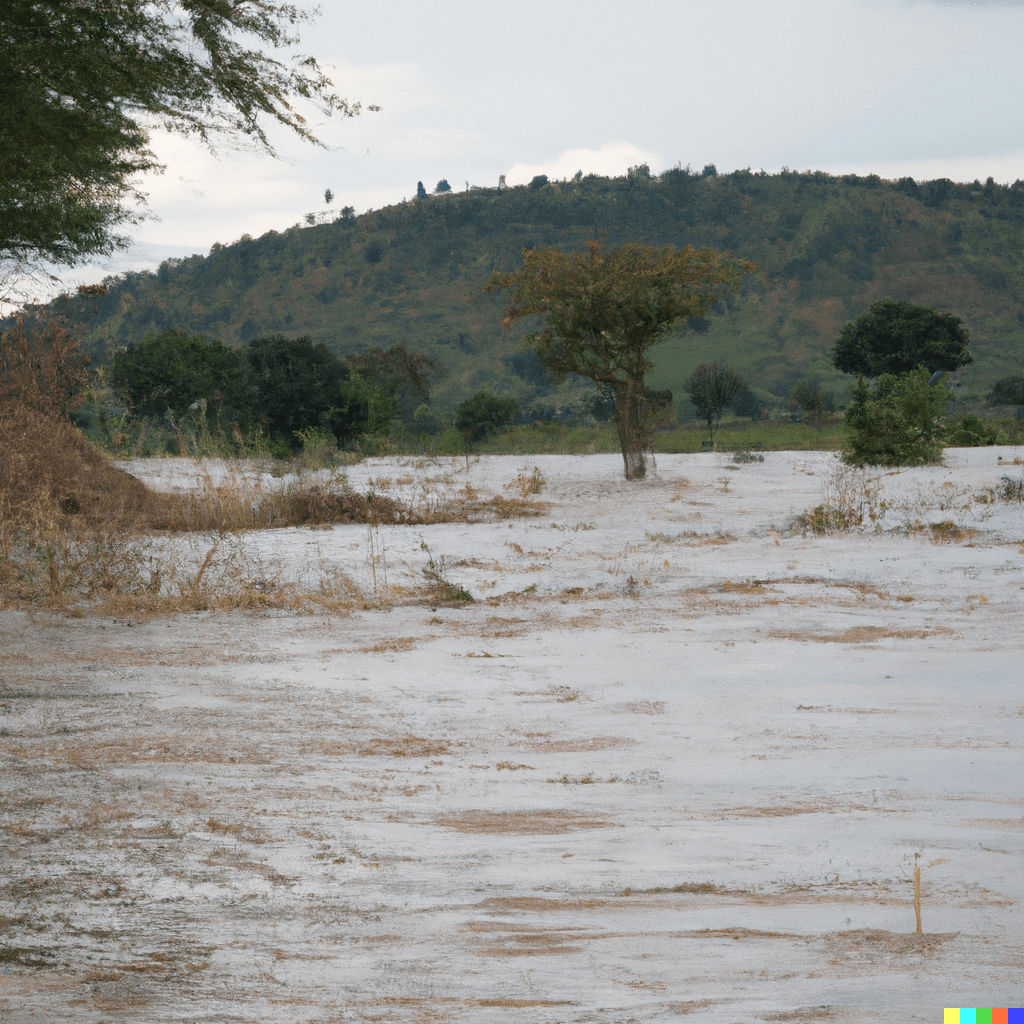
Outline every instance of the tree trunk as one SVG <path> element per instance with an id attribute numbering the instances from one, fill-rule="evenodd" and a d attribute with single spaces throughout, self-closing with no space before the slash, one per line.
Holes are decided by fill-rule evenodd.
<path id="1" fill-rule="evenodd" d="M 631 381 L 615 385 L 615 420 L 624 462 L 625 480 L 640 480 L 645 478 L 646 472 L 645 448 L 647 439 L 647 434 L 642 421 L 642 412 L 643 386 Z"/>

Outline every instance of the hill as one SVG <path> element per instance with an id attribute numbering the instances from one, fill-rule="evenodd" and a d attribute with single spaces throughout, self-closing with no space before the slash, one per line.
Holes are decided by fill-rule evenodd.
<path id="1" fill-rule="evenodd" d="M 580 248 L 588 241 L 712 246 L 755 261 L 760 269 L 717 315 L 688 325 L 655 351 L 657 367 L 651 384 L 681 394 L 681 383 L 696 363 L 719 357 L 741 368 L 760 397 L 784 399 L 797 379 L 814 374 L 843 394 L 851 382 L 831 368 L 828 355 L 841 326 L 886 294 L 960 315 L 971 333 L 975 363 L 960 373 L 962 396 L 981 396 L 995 379 L 1021 370 L 1024 335 L 1024 184 L 924 182 L 810 172 L 699 174 L 678 167 L 655 178 L 643 165 L 618 178 L 578 175 L 571 180 L 505 189 L 478 189 L 410 201 L 364 214 L 215 245 L 208 255 L 164 262 L 156 273 L 130 273 L 111 280 L 88 322 L 86 343 L 100 359 L 149 332 L 178 327 L 237 345 L 263 333 L 309 334 L 342 355 L 401 342 L 443 361 L 451 372 L 434 390 L 438 404 L 449 407 L 485 385 L 526 405 L 570 401 L 578 386 L 554 395 L 551 383 L 521 344 L 521 333 L 501 329 L 502 298 L 479 292 L 492 271 L 517 267 L 522 247 Z M 54 302 L 54 311 L 69 312 L 74 299 Z"/>

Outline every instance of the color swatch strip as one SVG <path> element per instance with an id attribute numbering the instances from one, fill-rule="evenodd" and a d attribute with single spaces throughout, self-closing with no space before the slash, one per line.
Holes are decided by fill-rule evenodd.
<path id="1" fill-rule="evenodd" d="M 943 1024 L 1024 1024 L 1024 1008 L 945 1008 Z"/>

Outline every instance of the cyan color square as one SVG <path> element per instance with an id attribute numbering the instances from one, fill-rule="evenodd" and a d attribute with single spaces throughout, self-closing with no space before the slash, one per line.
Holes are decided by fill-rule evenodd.
<path id="1" fill-rule="evenodd" d="M 976 1008 L 960 1008 L 960 1024 L 977 1024 Z"/>

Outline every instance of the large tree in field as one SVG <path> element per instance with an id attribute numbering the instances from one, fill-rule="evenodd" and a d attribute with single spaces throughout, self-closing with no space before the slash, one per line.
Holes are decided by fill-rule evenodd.
<path id="1" fill-rule="evenodd" d="M 21 273 L 43 260 L 66 265 L 125 244 L 115 229 L 137 219 L 133 207 L 144 200 L 138 184 L 140 174 L 160 168 L 148 144 L 155 127 L 214 143 L 244 140 L 272 153 L 266 126 L 279 123 L 312 142 L 317 141 L 294 101 L 299 98 L 315 101 L 321 110 L 351 117 L 360 108 L 339 98 L 312 56 L 284 56 L 280 61 L 267 52 L 290 49 L 298 41 L 294 27 L 310 15 L 294 4 L 261 0 L 3 0 L 0 9 L 0 268 L 9 273 Z"/>
<path id="2" fill-rule="evenodd" d="M 887 297 L 876 302 L 862 316 L 843 327 L 833 349 L 833 364 L 842 372 L 876 378 L 884 374 L 906 375 L 921 365 L 931 373 L 938 371 L 953 371 L 973 361 L 968 351 L 969 336 L 960 319 L 930 307 L 917 305 Z"/>
<path id="3" fill-rule="evenodd" d="M 615 419 L 624 461 L 626 480 L 642 479 L 646 472 L 645 449 L 651 432 L 644 414 L 645 378 L 653 367 L 647 351 L 662 340 L 673 325 L 704 314 L 712 304 L 739 286 L 743 274 L 755 270 L 754 264 L 713 250 L 635 245 L 603 249 L 594 241 L 584 253 L 567 253 L 552 249 L 524 250 L 522 268 L 507 274 L 493 273 L 486 290 L 511 289 L 511 301 L 503 322 L 506 327 L 524 317 L 541 316 L 541 328 L 526 337 L 541 363 L 561 379 L 572 372 L 588 378 L 615 398 Z"/>

